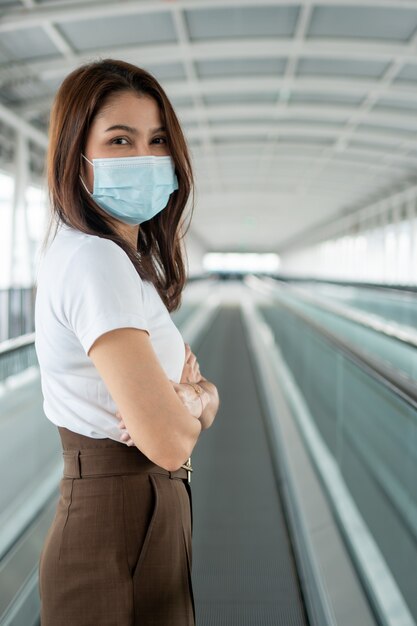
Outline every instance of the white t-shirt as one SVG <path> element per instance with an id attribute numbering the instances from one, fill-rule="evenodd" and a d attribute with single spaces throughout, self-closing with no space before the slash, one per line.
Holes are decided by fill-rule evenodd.
<path id="1" fill-rule="evenodd" d="M 131 327 L 147 330 L 153 347 L 168 378 L 176 382 L 180 381 L 185 358 L 185 343 L 152 282 L 141 279 L 125 252 L 114 241 L 87 234 L 61 223 L 59 230 L 40 261 L 36 278 L 35 323 L 35 348 L 39 362 L 45 415 L 56 425 L 93 438 L 109 438 L 120 441 L 119 419 L 114 415 L 118 409 L 93 362 L 87 354 L 94 341 L 105 332 L 116 328 Z"/>

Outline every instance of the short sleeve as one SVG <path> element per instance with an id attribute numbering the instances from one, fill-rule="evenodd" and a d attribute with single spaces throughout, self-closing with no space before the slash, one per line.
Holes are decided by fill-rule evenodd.
<path id="1" fill-rule="evenodd" d="M 62 294 L 62 310 L 66 321 L 77 337 L 87 355 L 95 340 L 104 333 L 117 328 L 131 327 L 145 330 L 150 333 L 144 310 L 143 283 L 126 253 L 114 242 L 100 237 L 91 237 L 84 242 L 71 257 L 64 270 L 62 289 L 57 290 Z"/>

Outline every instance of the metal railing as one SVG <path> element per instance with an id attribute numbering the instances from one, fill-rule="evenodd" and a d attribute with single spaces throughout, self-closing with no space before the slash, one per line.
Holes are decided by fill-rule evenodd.
<path id="1" fill-rule="evenodd" d="M 417 493 L 415 487 L 417 475 L 417 390 L 415 385 L 392 367 L 358 349 L 303 312 L 285 297 L 285 291 L 272 293 L 259 278 L 251 277 L 245 282 L 251 287 L 268 296 L 258 307 L 270 327 L 287 365 L 303 397 L 322 440 L 333 457 L 340 473 L 395 580 L 415 618 L 417 614 L 417 597 L 411 581 L 417 566 Z"/>

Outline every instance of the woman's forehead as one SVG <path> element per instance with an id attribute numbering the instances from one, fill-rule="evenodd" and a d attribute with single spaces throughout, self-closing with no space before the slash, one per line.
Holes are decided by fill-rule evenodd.
<path id="1" fill-rule="evenodd" d="M 97 125 L 103 126 L 107 124 L 122 122 L 131 126 L 139 127 L 150 126 L 159 126 L 161 121 L 159 108 L 156 102 L 153 98 L 146 95 L 135 94 L 130 92 L 115 93 L 110 97 L 100 109 L 95 118 Z"/>

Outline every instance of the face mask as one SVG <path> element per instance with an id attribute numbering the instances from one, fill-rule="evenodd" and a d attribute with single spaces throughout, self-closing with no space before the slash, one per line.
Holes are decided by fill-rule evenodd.
<path id="1" fill-rule="evenodd" d="M 178 189 L 178 180 L 174 170 L 174 163 L 171 156 L 143 156 L 93 159 L 93 163 L 83 155 L 82 156 L 94 167 L 94 186 L 93 193 L 89 192 L 80 175 L 81 181 L 89 195 L 94 199 L 101 208 L 116 218 L 128 224 L 139 224 L 150 219 L 166 207 L 171 193 Z"/>

